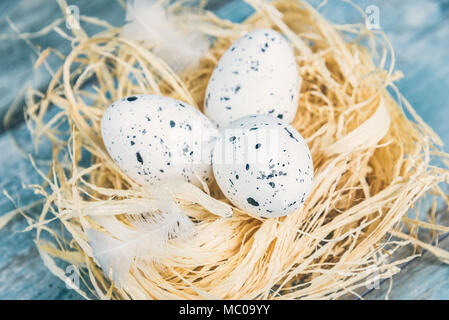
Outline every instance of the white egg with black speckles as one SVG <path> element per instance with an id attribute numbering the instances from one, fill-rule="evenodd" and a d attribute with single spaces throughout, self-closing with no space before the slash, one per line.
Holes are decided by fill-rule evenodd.
<path id="1" fill-rule="evenodd" d="M 213 170 L 215 178 L 224 195 L 237 207 L 259 217 L 278 217 L 286 215 L 298 209 L 305 201 L 311 191 L 313 179 L 313 164 L 310 151 L 302 136 L 290 125 L 278 119 L 268 115 L 253 115 L 244 117 L 234 121 L 224 129 L 222 135 L 216 142 L 213 155 Z"/>
<path id="2" fill-rule="evenodd" d="M 101 129 L 104 143 L 111 157 L 126 174 L 140 184 L 152 184 L 166 180 L 183 180 L 199 186 L 201 181 L 208 182 L 213 179 L 211 161 L 214 144 L 220 133 L 210 121 L 199 111 L 193 107 L 180 101 L 166 97 L 155 95 L 137 95 L 124 98 L 111 104 L 102 116 Z"/>
<path id="3" fill-rule="evenodd" d="M 269 114 L 288 123 L 292 122 L 297 111 L 300 87 L 302 81 L 299 75 L 293 50 L 288 41 L 279 33 L 271 29 L 256 29 L 246 34 L 235 42 L 221 57 L 209 81 L 205 98 L 205 113 L 219 128 L 223 128 L 232 121 L 244 116 L 252 114 Z"/>

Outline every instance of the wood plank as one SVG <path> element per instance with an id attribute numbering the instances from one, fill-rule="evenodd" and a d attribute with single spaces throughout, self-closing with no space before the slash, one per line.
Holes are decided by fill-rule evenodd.
<path id="1" fill-rule="evenodd" d="M 3 0 L 0 4 L 0 39 L 4 38 L 0 43 L 0 57 L 0 70 L 2 70 L 0 77 L 0 133 L 5 131 L 3 120 L 8 109 L 24 87 L 30 87 L 44 89 L 51 78 L 50 74 L 46 68 L 32 69 L 38 55 L 31 47 L 22 40 L 17 38 L 17 32 L 13 29 L 14 25 L 20 32 L 36 32 L 51 23 L 57 18 L 62 17 L 62 13 L 56 1 L 40 0 L 29 1 Z M 118 1 L 102 0 L 67 0 L 67 4 L 79 6 L 81 15 L 95 16 L 117 26 L 122 25 L 124 21 L 125 12 Z M 70 42 L 63 39 L 53 31 L 46 37 L 30 39 L 31 44 L 41 50 L 51 47 L 65 54 L 69 52 Z M 23 122 L 23 99 L 20 99 L 19 106 L 11 118 L 11 126 L 13 127 Z M 60 64 L 61 60 L 53 55 L 46 59 L 51 69 L 56 70 Z M 223 4 L 223 0 L 209 0 L 207 7 L 212 10 L 219 8 Z M 218 15 L 223 16 L 231 16 L 232 6 L 232 1 L 225 6 L 230 9 L 218 9 Z M 83 23 L 82 26 L 91 34 L 99 28 Z M 249 7 L 247 4 L 245 9 L 239 12 L 238 16 L 247 16 Z M 60 27 L 64 32 L 71 34 L 63 22 Z M 9 24 L 7 17 L 13 23 L 13 27 Z"/>
<path id="2" fill-rule="evenodd" d="M 363 9 L 370 5 L 376 5 L 380 11 L 380 26 L 390 39 L 396 55 L 396 69 L 404 72 L 404 78 L 398 82 L 399 91 L 409 100 L 420 115 L 441 137 L 444 141 L 449 142 L 449 127 L 445 123 L 449 115 L 449 64 L 449 26 L 449 1 L 429 0 L 392 1 L 372 0 L 360 0 L 356 3 Z M 350 5 L 344 4 L 340 1 L 330 1 L 321 11 L 329 20 L 340 23 L 363 23 L 359 13 L 351 9 Z M 318 4 L 321 0 L 312 0 L 311 3 Z"/>
<path id="3" fill-rule="evenodd" d="M 21 39 L 8 39 L 0 41 L 0 68 L 1 72 L 0 77 L 0 121 L 0 133 L 4 131 L 3 119 L 8 109 L 24 86 L 44 89 L 51 78 L 49 73 L 44 67 L 34 70 L 33 66 L 37 58 L 36 52 Z M 0 23 L 0 39 L 6 35 L 18 36 L 10 26 L 6 17 L 22 32 L 35 32 L 53 22 L 56 18 L 63 17 L 56 1 L 37 0 L 31 1 L 23 0 L 19 1 L 11 0 L 3 0 L 0 9 L 1 14 Z M 117 1 L 99 0 L 94 1 L 86 0 L 68 0 L 68 5 L 76 4 L 80 9 L 81 14 L 98 17 L 107 21 L 113 25 L 121 25 L 124 20 L 124 11 Z M 44 49 L 48 47 L 54 48 L 65 54 L 69 52 L 70 42 L 63 39 L 53 31 L 47 36 L 30 40 L 32 45 Z M 13 114 L 11 125 L 15 126 L 23 122 L 23 99 L 20 99 L 19 107 Z M 47 60 L 50 67 L 54 70 L 62 63 L 60 59 L 53 55 Z M 82 24 L 88 32 L 95 32 L 98 28 L 86 24 Z M 70 33 L 63 22 L 59 27 L 65 32 Z"/>
<path id="4" fill-rule="evenodd" d="M 21 232 L 27 225 L 26 220 L 17 216 L 0 231 L 0 299 L 78 299 L 82 298 L 74 291 L 69 289 L 45 267 L 34 244 L 35 232 Z M 34 152 L 30 136 L 26 127 L 23 123 L 23 100 L 13 117 L 13 129 L 0 135 L 0 149 L 2 153 L 0 160 L 0 189 L 8 192 L 21 207 L 38 199 L 31 190 L 23 188 L 22 184 L 41 183 L 42 181 L 30 163 L 27 154 Z M 0 119 L 2 120 L 9 106 L 25 84 L 42 89 L 48 84 L 51 75 L 43 68 L 32 70 L 37 56 L 22 40 L 3 40 L 0 47 L 0 70 Z M 43 27 L 61 15 L 56 1 L 37 0 L 33 1 L 19 1 L 8 0 L 0 2 L 0 34 L 13 34 L 6 20 L 7 15 L 21 31 L 35 31 Z M 76 3 L 84 14 L 103 18 L 113 25 L 123 24 L 124 12 L 116 1 L 100 0 L 95 1 L 81 0 L 79 1 L 68 1 L 68 5 Z M 66 53 L 70 44 L 54 33 L 42 38 L 32 39 L 33 44 L 45 48 L 50 46 Z M 12 210 L 16 207 L 2 194 L 0 200 L 0 215 Z M 40 148 L 39 159 L 44 160 L 50 158 L 50 144 L 42 144 Z M 50 58 L 49 62 L 54 71 L 60 63 L 59 59 Z M 22 150 L 17 149 L 12 137 L 18 140 Z M 37 217 L 38 210 L 31 210 L 30 215 Z M 0 133 L 4 130 L 3 121 L 0 121 Z M 88 27 L 88 32 L 94 32 L 96 28 Z M 63 23 L 60 27 L 67 32 Z"/>
<path id="5" fill-rule="evenodd" d="M 56 278 L 44 265 L 33 242 L 36 232 L 22 232 L 28 225 L 25 219 L 18 215 L 0 231 L 0 299 L 80 299 L 79 295 L 72 290 L 67 289 L 65 283 Z M 1 179 L 0 186 L 2 190 L 6 190 L 21 207 L 38 199 L 30 189 L 25 189 L 22 184 L 42 183 L 42 180 L 32 166 L 26 154 L 33 153 L 30 137 L 24 125 L 22 125 L 8 133 L 0 136 L 0 149 L 2 153 L 0 160 L 0 175 Z M 1 213 L 7 212 L 15 208 L 14 204 L 3 195 L 0 198 Z M 51 156 L 50 144 L 42 144 L 38 159 L 45 160 Z M 28 212 L 34 217 L 38 217 L 38 209 Z M 18 149 L 12 137 L 16 138 L 23 149 Z"/>
<path id="6" fill-rule="evenodd" d="M 362 0 L 357 2 L 363 9 L 370 5 L 377 5 L 380 10 L 380 24 L 392 43 L 397 57 L 396 69 L 403 71 L 405 77 L 398 84 L 399 90 L 412 104 L 425 121 L 432 126 L 445 142 L 449 142 L 449 127 L 444 123 L 449 115 L 449 91 L 445 89 L 449 86 L 449 69 L 446 62 L 449 58 L 449 18 L 449 7 L 447 2 L 415 0 L 411 1 L 392 1 L 388 2 L 375 0 L 366 1 Z M 402 272 L 393 277 L 391 299 L 449 299 L 449 292 L 443 288 L 446 283 L 449 267 L 436 259 L 430 252 L 424 252 L 422 256 L 402 266 Z M 330 2 L 328 7 L 323 9 L 323 13 L 333 21 L 351 23 L 360 21 L 355 13 L 336 2 Z M 359 290 L 365 299 L 385 299 L 390 284 L 390 280 L 382 282 L 379 289 L 367 290 Z M 413 254 L 413 248 L 409 246 L 397 252 L 394 257 L 398 259 Z M 439 213 L 439 220 L 445 225 L 449 225 L 449 212 L 442 209 Z M 439 244 L 441 248 L 449 249 L 449 241 L 447 238 Z M 424 238 L 429 241 L 428 235 L 424 233 Z"/>
<path id="7" fill-rule="evenodd" d="M 444 89 L 449 87 L 449 65 L 445 62 L 449 60 L 449 21 L 449 2 L 431 1 L 424 0 L 402 1 L 361 0 L 356 3 L 363 9 L 370 5 L 376 5 L 380 10 L 380 25 L 390 38 L 397 57 L 396 68 L 404 72 L 405 77 L 398 85 L 400 91 L 409 100 L 426 122 L 430 124 L 445 142 L 449 142 L 449 126 L 444 124 L 449 114 L 449 91 Z M 419 299 L 432 298 L 436 299 L 449 298 L 449 292 L 434 285 L 438 278 L 444 276 L 448 271 L 449 267 L 435 259 L 430 253 L 426 252 L 422 256 L 403 266 L 403 271 L 398 275 L 394 277 L 398 282 L 394 285 L 395 293 L 392 297 L 398 298 L 402 296 L 412 299 Z M 363 22 L 360 17 L 360 13 L 352 9 L 350 5 L 337 1 L 331 1 L 320 11 L 329 19 L 337 23 L 358 23 Z M 240 12 L 244 11 L 235 8 L 245 8 L 240 1 L 233 1 L 222 9 L 224 16 L 232 16 L 237 12 L 237 17 L 234 21 L 240 21 L 241 17 Z M 383 281 L 379 290 L 359 290 L 367 299 L 376 299 L 383 298 L 387 281 Z M 410 246 L 396 252 L 395 258 L 406 257 L 414 252 Z M 449 225 L 449 214 L 448 210 L 441 210 L 439 217 L 445 225 Z M 408 286 L 403 284 L 412 279 L 419 284 L 420 290 L 408 290 Z M 449 249 L 449 240 L 440 242 L 440 247 Z M 321 0 L 309 1 L 316 6 L 320 4 Z M 427 279 L 430 271 L 434 274 L 431 279 Z M 402 20 L 397 18 L 400 11 Z M 428 107 L 430 101 L 433 107 Z M 440 270 L 434 273 L 434 269 Z M 426 292 L 425 296 L 420 294 Z"/>
<path id="8" fill-rule="evenodd" d="M 436 300 L 447 300 L 449 297 L 449 269 L 448 265 L 440 261 L 427 252 L 421 257 L 414 260 L 405 267 L 401 272 L 393 278 L 392 285 L 389 280 L 384 281 L 377 287 L 364 296 L 364 299 L 371 300 L 387 299 L 398 300 L 423 299 Z M 449 248 L 449 237 L 447 237 L 439 243 L 441 248 Z M 389 292 L 390 284 L 392 290 Z"/>
<path id="9" fill-rule="evenodd" d="M 223 19 L 226 19 L 236 23 L 241 22 L 249 16 L 254 13 L 254 9 L 242 0 L 232 0 L 230 1 L 222 1 L 220 6 L 214 11 L 217 16 Z"/>

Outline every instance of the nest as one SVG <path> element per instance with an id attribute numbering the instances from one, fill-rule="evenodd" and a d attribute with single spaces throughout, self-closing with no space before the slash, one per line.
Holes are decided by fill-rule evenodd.
<path id="1" fill-rule="evenodd" d="M 356 295 L 370 283 L 391 277 L 401 270 L 397 267 L 414 256 L 396 259 L 393 252 L 410 243 L 429 250 L 445 262 L 449 262 L 448 252 L 417 239 L 417 230 L 429 228 L 435 238 L 448 228 L 434 224 L 438 198 L 447 200 L 439 184 L 448 180 L 449 170 L 430 164 L 435 157 L 445 163 L 447 155 L 441 151 L 441 141 L 419 117 L 395 87 L 394 82 L 402 76 L 394 70 L 394 54 L 383 32 L 367 30 L 364 25 L 333 25 L 304 1 L 279 0 L 269 4 L 258 0 L 248 0 L 256 12 L 242 23 L 231 23 L 199 9 L 189 10 L 189 19 L 215 42 L 196 68 L 177 74 L 145 44 L 123 38 L 120 29 L 94 18 L 82 16 L 82 21 L 100 26 L 103 30 L 90 37 L 82 30 L 73 30 L 72 49 L 44 92 L 30 91 L 27 100 L 27 117 L 37 144 L 43 136 L 53 143 L 53 160 L 50 172 L 42 175 L 46 183 L 33 188 L 46 199 L 39 219 L 31 226 L 37 230 L 37 245 L 46 265 L 64 281 L 68 276 L 58 263 L 63 260 L 74 266 L 84 283 L 84 288 L 74 287 L 85 298 L 92 294 L 102 299 L 197 299 L 212 298 L 235 299 L 335 299 L 351 293 Z M 88 240 L 87 229 L 100 229 L 92 216 L 115 217 L 125 226 L 128 215 L 142 212 L 149 204 L 153 192 L 140 186 L 123 174 L 107 154 L 101 138 L 100 121 L 107 105 L 127 95 L 150 93 L 160 94 L 184 101 L 202 110 L 208 80 L 219 58 L 230 45 L 245 32 L 260 27 L 273 28 L 286 36 L 294 46 L 300 75 L 303 79 L 297 115 L 292 125 L 304 136 L 312 153 L 315 171 L 313 191 L 302 208 L 284 218 L 258 219 L 232 206 L 218 191 L 215 184 L 201 190 L 190 185 L 167 190 L 195 224 L 196 234 L 187 240 L 171 239 L 164 246 L 164 253 L 155 262 L 135 258 L 125 282 L 118 286 L 97 263 Z M 416 204 L 426 193 L 432 204 L 427 216 L 430 221 L 423 221 L 421 211 Z M 64 236 L 59 227 L 50 227 L 56 219 L 71 236 Z M 225 217 L 226 210 L 232 210 L 233 216 Z M 54 241 L 42 236 L 48 233 Z"/>

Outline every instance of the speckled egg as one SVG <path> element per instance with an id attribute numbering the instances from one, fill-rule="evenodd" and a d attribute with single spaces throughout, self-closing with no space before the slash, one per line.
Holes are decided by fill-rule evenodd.
<path id="1" fill-rule="evenodd" d="M 183 180 L 199 186 L 201 178 L 206 183 L 213 179 L 211 163 L 213 147 L 216 140 L 220 134 L 213 124 L 200 112 L 193 107 L 183 102 L 166 97 L 155 95 L 137 95 L 124 98 L 111 104 L 102 116 L 101 129 L 104 143 L 111 157 L 127 175 L 142 185 L 151 184 L 166 180 Z"/>
<path id="2" fill-rule="evenodd" d="M 298 72 L 293 50 L 288 41 L 279 33 L 271 29 L 256 29 L 246 34 L 235 42 L 222 56 L 212 74 L 208 84 L 205 99 L 205 113 L 219 128 L 223 128 L 232 121 L 244 116 L 252 114 L 269 114 L 288 123 L 292 123 L 297 110 L 301 80 Z"/>
<path id="3" fill-rule="evenodd" d="M 224 195 L 237 207 L 260 217 L 278 217 L 286 215 L 298 209 L 304 202 L 311 191 L 313 178 L 313 164 L 310 151 L 302 136 L 290 125 L 274 117 L 267 115 L 251 115 L 236 120 L 226 127 L 221 137 L 217 140 L 213 155 L 213 170 L 215 178 Z"/>

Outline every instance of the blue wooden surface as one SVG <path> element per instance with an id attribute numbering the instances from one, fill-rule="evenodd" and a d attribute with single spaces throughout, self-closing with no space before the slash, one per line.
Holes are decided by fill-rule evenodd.
<path id="1" fill-rule="evenodd" d="M 396 51 L 398 68 L 404 72 L 405 78 L 399 82 L 399 88 L 421 115 L 445 141 L 449 144 L 449 128 L 446 124 L 449 113 L 449 0 L 417 0 L 401 1 L 361 0 L 355 2 L 364 8 L 368 5 L 377 5 L 380 10 L 380 24 L 391 40 Z M 27 226 L 25 218 L 18 216 L 0 231 L 0 299 L 80 299 L 79 295 L 72 290 L 66 288 L 65 284 L 50 273 L 41 261 L 33 242 L 34 234 L 20 232 Z M 39 183 L 40 179 L 31 166 L 25 154 L 33 152 L 29 135 L 23 122 L 21 103 L 13 118 L 13 127 L 9 129 L 0 124 L 0 189 L 7 191 L 18 205 L 25 205 L 37 199 L 31 191 L 23 188 L 22 183 Z M 0 120 L 4 117 L 8 108 L 25 83 L 41 88 L 49 81 L 49 74 L 42 68 L 33 72 L 33 67 L 36 57 L 31 49 L 21 40 L 1 40 L 0 48 Z M 449 267 L 437 261 L 427 252 L 404 267 L 404 271 L 395 276 L 390 298 L 401 299 L 449 299 Z M 6 20 L 7 15 L 23 33 L 35 31 L 60 15 L 57 3 L 49 0 L 2 0 L 0 4 L 0 34 L 13 33 Z M 77 4 L 83 14 L 102 17 L 114 25 L 122 25 L 124 13 L 117 1 L 99 0 L 67 1 Z M 252 9 L 241 1 L 228 1 L 214 0 L 209 7 L 220 16 L 235 21 L 240 21 L 251 13 Z M 349 23 L 361 22 L 360 15 L 348 5 L 336 0 L 330 0 L 321 12 L 332 21 Z M 41 38 L 33 39 L 32 43 L 43 48 L 51 46 L 66 53 L 68 49 L 67 42 L 60 40 L 59 36 L 54 34 Z M 384 299 L 390 283 L 386 280 L 378 289 L 365 292 L 366 299 Z M 15 205 L 5 196 L 0 196 L 0 215 L 14 209 Z M 44 160 L 50 157 L 50 146 L 43 143 L 38 156 L 42 168 L 46 165 Z M 441 247 L 449 249 L 449 237 L 440 242 Z M 50 60 L 50 66 L 56 68 L 58 60 Z M 312 4 L 317 5 L 322 1 L 310 0 Z M 28 214 L 36 216 L 38 212 L 31 210 Z"/>

